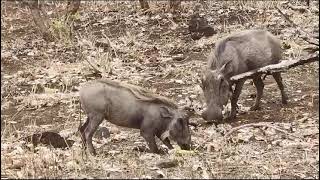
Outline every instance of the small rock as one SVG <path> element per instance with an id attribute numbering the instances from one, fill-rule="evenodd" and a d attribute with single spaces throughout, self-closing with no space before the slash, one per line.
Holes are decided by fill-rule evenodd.
<path id="1" fill-rule="evenodd" d="M 175 80 L 176 83 L 180 84 L 184 84 L 184 81 L 182 80 Z"/>
<path id="2" fill-rule="evenodd" d="M 160 156 L 160 155 L 152 153 L 148 153 L 141 155 L 139 158 L 140 160 L 151 161 L 155 159 L 155 158 L 159 158 Z"/>
<path id="3" fill-rule="evenodd" d="M 165 176 L 165 175 L 161 170 L 157 170 L 156 172 L 157 174 L 157 178 L 164 178 Z"/>
<path id="4" fill-rule="evenodd" d="M 152 177 L 148 175 L 144 176 L 142 176 L 142 179 L 152 179 Z M 140 178 L 139 177 L 139 179 L 140 179 Z"/>
<path id="5" fill-rule="evenodd" d="M 241 142 L 249 142 L 249 139 L 250 141 L 252 137 L 253 139 L 253 133 L 251 132 L 248 132 L 244 133 L 239 133 L 238 136 L 238 140 Z"/>
<path id="6" fill-rule="evenodd" d="M 158 167 L 163 168 L 169 168 L 173 167 L 178 166 L 179 162 L 178 164 L 178 160 L 174 159 L 172 160 L 163 160 L 158 163 L 157 164 Z"/>
<path id="7" fill-rule="evenodd" d="M 185 59 L 184 55 L 182 54 L 179 54 L 172 56 L 172 59 L 176 61 L 181 61 Z"/>
<path id="8" fill-rule="evenodd" d="M 31 51 L 26 54 L 29 56 L 34 56 L 34 52 Z"/>
<path id="9" fill-rule="evenodd" d="M 198 171 L 203 169 L 202 165 L 199 163 L 197 163 L 193 165 L 192 168 L 193 171 Z"/>
<path id="10" fill-rule="evenodd" d="M 21 169 L 25 164 L 21 159 L 19 160 L 17 159 L 12 161 L 12 165 L 7 168 L 14 169 Z"/>
<path id="11" fill-rule="evenodd" d="M 118 127 L 112 126 L 108 129 L 111 129 L 109 130 L 110 134 L 119 134 L 121 132 Z"/>
<path id="12" fill-rule="evenodd" d="M 116 155 L 114 154 L 119 154 L 120 152 L 121 151 L 111 150 L 107 152 L 109 153 L 107 154 Z"/>
<path id="13" fill-rule="evenodd" d="M 193 94 L 191 95 L 190 96 L 191 99 L 196 99 L 197 97 L 198 96 Z"/>
<path id="14" fill-rule="evenodd" d="M 147 152 L 148 148 L 146 146 L 140 145 L 139 146 L 135 146 L 133 149 L 134 151 L 143 152 Z"/>
<path id="15" fill-rule="evenodd" d="M 203 169 L 202 172 L 202 178 L 205 179 L 210 179 L 210 176 L 207 170 Z"/>
<path id="16" fill-rule="evenodd" d="M 292 129 L 292 125 L 288 123 L 283 123 L 283 128 L 287 130 L 288 130 Z"/>
<path id="17" fill-rule="evenodd" d="M 73 161 L 68 161 L 66 164 L 67 168 L 70 169 L 75 168 L 77 164 L 76 161 L 72 160 Z"/>
<path id="18" fill-rule="evenodd" d="M 6 52 L 1 52 L 1 58 L 9 58 L 12 54 L 8 51 Z"/>
<path id="19" fill-rule="evenodd" d="M 281 140 L 274 140 L 276 141 L 272 141 L 271 145 L 272 143 L 272 145 L 281 146 L 282 144 L 281 145 Z"/>
<path id="20" fill-rule="evenodd" d="M 221 149 L 221 145 L 216 143 L 210 143 L 206 145 L 207 148 L 207 152 L 218 151 Z"/>

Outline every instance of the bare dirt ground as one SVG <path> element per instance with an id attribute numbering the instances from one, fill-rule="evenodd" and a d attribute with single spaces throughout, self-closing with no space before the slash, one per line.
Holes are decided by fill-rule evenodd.
<path id="1" fill-rule="evenodd" d="M 111 134 L 107 139 L 94 138 L 94 145 L 97 149 L 98 156 L 87 155 L 81 150 L 80 135 L 75 133 L 79 124 L 79 112 L 78 89 L 86 81 L 99 78 L 85 59 L 97 65 L 107 78 L 120 80 L 147 88 L 159 94 L 174 99 L 180 106 L 185 105 L 190 98 L 196 110 L 195 115 L 191 117 L 191 122 L 202 122 L 200 114 L 204 107 L 204 103 L 198 78 L 206 64 L 206 58 L 216 40 L 233 32 L 253 28 L 262 28 L 267 29 L 280 38 L 285 46 L 284 59 L 301 58 L 309 53 L 303 50 L 307 43 L 299 38 L 296 29 L 283 19 L 274 6 L 279 5 L 288 16 L 304 30 L 312 34 L 318 34 L 319 22 L 319 14 L 318 2 L 311 1 L 311 6 L 307 9 L 304 2 L 247 1 L 246 3 L 235 1 L 220 2 L 210 1 L 205 3 L 208 7 L 201 9 L 211 26 L 217 30 L 217 34 L 197 40 L 192 40 L 188 31 L 188 22 L 196 2 L 182 2 L 181 14 L 173 15 L 166 10 L 167 3 L 151 1 L 151 13 L 145 15 L 139 7 L 138 2 L 112 1 L 82 2 L 74 24 L 72 38 L 62 38 L 58 41 L 49 43 L 42 39 L 32 19 L 28 8 L 18 3 L 1 0 L 1 178 L 319 178 L 319 66 L 317 62 L 294 68 L 282 74 L 289 97 L 289 105 L 282 105 L 280 93 L 272 76 L 266 78 L 261 110 L 252 112 L 247 109 L 254 103 L 255 89 L 249 80 L 245 85 L 239 100 L 240 109 L 236 121 L 228 124 L 212 125 L 204 125 L 196 128 L 192 127 L 192 139 L 195 148 L 188 152 L 174 150 L 165 155 L 152 154 L 135 150 L 136 146 L 147 145 L 137 130 L 118 127 L 106 122 L 101 125 L 107 127 Z M 52 131 L 76 141 L 74 145 L 67 150 L 40 145 L 36 147 L 22 140 L 22 137 L 44 131 Z M 283 133 L 269 127 L 254 128 L 254 127 L 243 128 L 230 135 L 230 140 L 223 144 L 223 135 L 233 127 L 254 122 L 272 122 L 271 124 L 289 133 Z M 57 12 L 65 8 L 66 2 L 46 3 L 43 8 L 53 22 L 59 22 Z M 110 41 L 108 49 L 95 46 L 97 42 L 106 41 Z M 173 167 L 158 167 L 163 160 L 173 163 Z M 302 7 L 301 11 L 290 7 Z M 85 116 L 82 111 L 81 119 L 82 123 Z M 183 60 L 174 58 L 183 55 Z"/>

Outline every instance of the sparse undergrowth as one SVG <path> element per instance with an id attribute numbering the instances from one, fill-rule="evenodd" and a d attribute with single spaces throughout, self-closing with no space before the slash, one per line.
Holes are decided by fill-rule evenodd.
<path id="1" fill-rule="evenodd" d="M 272 77 L 266 77 L 261 111 L 247 111 L 254 101 L 255 89 L 248 80 L 240 97 L 237 121 L 231 124 L 207 125 L 192 129 L 192 139 L 195 149 L 189 152 L 174 150 L 165 155 L 150 154 L 133 150 L 138 146 L 146 144 L 137 130 L 118 127 L 106 122 L 101 124 L 109 129 L 111 136 L 106 139 L 94 138 L 94 145 L 98 151 L 98 156 L 94 157 L 85 154 L 81 149 L 79 134 L 75 133 L 79 124 L 79 103 L 77 91 L 83 82 L 101 77 L 94 68 L 98 69 L 105 78 L 116 79 L 145 87 L 161 95 L 172 98 L 181 106 L 191 102 L 196 109 L 196 115 L 191 118 L 192 123 L 202 121 L 200 115 L 204 104 L 198 78 L 206 64 L 206 57 L 216 40 L 233 32 L 251 28 L 266 28 L 281 39 L 286 49 L 283 58 L 299 58 L 309 53 L 304 50 L 308 43 L 299 38 L 295 28 L 285 21 L 274 7 L 278 5 L 302 28 L 312 34 L 316 34 L 319 24 L 317 3 L 312 1 L 310 8 L 306 8 L 304 2 L 290 2 L 264 1 L 253 2 L 231 1 L 221 2 L 209 1 L 205 3 L 208 7 L 200 10 L 218 33 L 208 38 L 204 37 L 194 41 L 188 33 L 188 20 L 192 13 L 195 2 L 183 2 L 181 13 L 173 15 L 162 9 L 166 2 L 150 2 L 151 12 L 145 15 L 139 8 L 139 2 L 113 1 L 82 2 L 79 13 L 74 21 L 74 27 L 59 38 L 72 34 L 74 38 L 63 41 L 48 43 L 43 40 L 34 26 L 27 8 L 18 3 L 7 1 L 1 1 L 1 97 L 1 178 L 8 178 L 319 178 L 319 87 L 318 62 L 288 70 L 283 77 L 289 97 L 289 105 L 283 106 L 280 102 L 280 94 Z M 57 149 L 43 145 L 34 146 L 23 141 L 22 137 L 44 131 L 53 131 L 74 140 L 75 144 L 69 149 Z M 290 134 L 285 134 L 268 127 L 250 127 L 241 129 L 231 135 L 225 145 L 222 137 L 234 126 L 254 122 L 272 122 L 273 126 L 286 130 Z M 66 28 L 55 14 L 63 7 L 63 2 L 55 2 L 42 7 L 52 19 L 56 19 L 54 28 L 60 33 Z M 170 162 L 173 167 L 163 167 L 158 164 L 164 161 Z M 306 11 L 296 10 L 291 6 L 304 8 Z M 82 111 L 81 119 L 82 123 L 85 116 Z"/>

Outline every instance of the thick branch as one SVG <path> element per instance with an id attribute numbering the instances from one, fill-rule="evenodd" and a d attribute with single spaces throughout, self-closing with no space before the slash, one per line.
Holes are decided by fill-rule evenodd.
<path id="1" fill-rule="evenodd" d="M 148 0 L 139 0 L 141 8 L 144 9 L 149 9 L 149 5 L 147 1 Z"/>
<path id="2" fill-rule="evenodd" d="M 170 8 L 173 12 L 177 12 L 176 11 L 179 7 L 181 4 L 181 0 L 169 0 L 169 10 Z"/>
<path id="3" fill-rule="evenodd" d="M 276 8 L 278 11 L 285 19 L 287 21 L 296 28 L 297 28 L 297 29 L 300 33 L 301 34 L 301 38 L 307 42 L 314 45 L 319 46 L 319 42 L 314 42 L 309 39 L 313 37 L 310 33 L 309 33 L 305 31 L 301 28 L 288 17 L 289 16 L 285 14 L 279 9 L 281 8 L 277 7 Z M 314 40 L 314 39 L 315 38 L 311 39 Z"/>
<path id="4" fill-rule="evenodd" d="M 269 65 L 261 68 L 246 72 L 232 77 L 231 77 L 230 81 L 235 82 L 241 79 L 248 78 L 252 77 L 259 74 L 270 74 L 274 72 L 284 71 L 290 68 L 294 67 L 308 63 L 319 61 L 319 51 L 311 55 L 307 58 L 299 60 L 286 60 L 279 62 L 281 63 Z"/>
<path id="5" fill-rule="evenodd" d="M 68 4 L 67 8 L 66 17 L 67 19 L 70 15 L 74 15 L 79 9 L 80 5 L 80 0 L 68 0 Z"/>
<path id="6" fill-rule="evenodd" d="M 48 20 L 45 16 L 41 14 L 39 5 L 37 0 L 28 2 L 28 3 L 33 19 L 36 25 L 38 26 L 41 33 L 44 39 L 48 41 L 53 41 L 54 39 L 54 38 L 51 33 L 49 29 L 49 24 Z"/>

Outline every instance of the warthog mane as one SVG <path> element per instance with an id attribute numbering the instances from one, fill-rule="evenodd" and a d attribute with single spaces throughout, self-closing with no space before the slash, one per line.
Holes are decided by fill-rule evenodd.
<path id="1" fill-rule="evenodd" d="M 125 83 L 117 81 L 105 79 L 99 79 L 98 82 L 104 83 L 118 88 L 122 88 L 127 90 L 131 92 L 138 100 L 142 101 L 151 102 L 159 104 L 164 104 L 169 106 L 173 108 L 178 108 L 178 106 L 171 100 L 165 97 L 155 94 L 148 90 L 141 87 L 130 84 Z"/>

